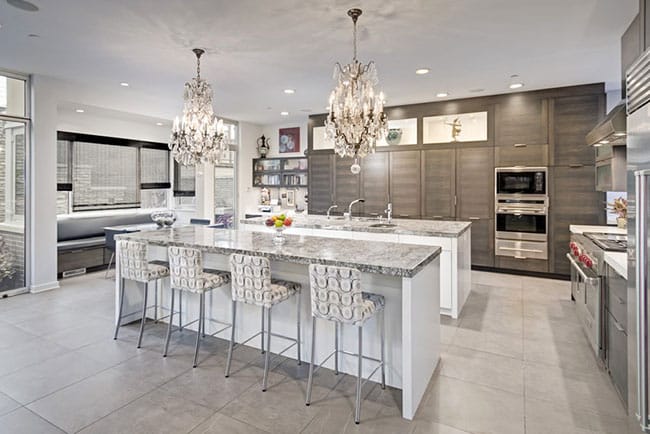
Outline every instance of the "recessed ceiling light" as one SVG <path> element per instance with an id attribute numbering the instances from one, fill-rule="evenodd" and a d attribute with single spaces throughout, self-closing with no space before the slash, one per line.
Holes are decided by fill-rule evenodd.
<path id="1" fill-rule="evenodd" d="M 288 116 L 289 114 L 289 112 L 285 111 L 283 111 L 279 114 L 283 116 Z"/>
<path id="2" fill-rule="evenodd" d="M 165 124 L 162 122 L 157 122 L 156 125 L 158 126 L 162 126 Z"/>
<path id="3" fill-rule="evenodd" d="M 419 75 L 423 75 L 429 73 L 430 71 L 430 69 L 426 68 L 420 68 L 415 71 L 415 73 Z"/>
<path id="4" fill-rule="evenodd" d="M 127 82 L 122 82 L 121 81 L 120 86 L 125 87 L 129 87 L 129 83 Z"/>
<path id="5" fill-rule="evenodd" d="M 76 109 L 75 111 L 78 113 L 83 113 L 86 111 L 83 109 Z"/>
<path id="6" fill-rule="evenodd" d="M 603 145 L 600 143 L 596 143 L 591 146 L 595 147 L 600 147 Z"/>
<path id="7" fill-rule="evenodd" d="M 38 6 L 28 1 L 24 0 L 7 0 L 7 3 L 12 6 L 22 10 L 25 11 L 31 12 L 35 12 L 39 10 Z"/>
<path id="8" fill-rule="evenodd" d="M 598 143 L 603 144 L 608 144 L 611 142 L 608 140 L 602 140 Z"/>
<path id="9" fill-rule="evenodd" d="M 284 93 L 287 94 L 294 94 L 295 92 L 295 90 L 294 89 L 286 88 L 288 89 L 284 89 Z"/>
<path id="10" fill-rule="evenodd" d="M 618 133 L 615 133 L 614 136 L 617 137 L 622 137 L 626 136 L 626 133 L 622 132 Z"/>
<path id="11" fill-rule="evenodd" d="M 510 81 L 509 88 L 512 89 L 516 89 L 521 88 L 525 85 L 524 84 L 518 75 L 513 75 L 510 77 Z"/>
<path id="12" fill-rule="evenodd" d="M 447 92 L 440 92 L 436 94 L 437 97 L 442 98 L 449 96 L 449 93 Z"/>

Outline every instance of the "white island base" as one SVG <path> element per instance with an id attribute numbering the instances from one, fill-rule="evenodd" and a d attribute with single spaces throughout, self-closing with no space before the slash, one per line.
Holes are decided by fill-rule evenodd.
<path id="1" fill-rule="evenodd" d="M 383 295 L 386 301 L 385 314 L 386 328 L 386 381 L 388 385 L 402 390 L 402 416 L 407 419 L 413 418 L 440 359 L 439 285 L 440 277 L 440 257 L 439 255 L 411 277 L 403 277 L 367 272 L 362 273 L 362 290 Z M 303 362 L 310 362 L 311 334 L 311 313 L 308 265 L 303 264 L 272 260 L 271 267 L 274 277 L 299 282 L 303 288 L 301 309 L 302 357 Z M 296 299 L 290 299 L 273 308 L 272 319 L 273 332 L 289 336 L 296 336 Z M 260 307 L 239 303 L 237 315 L 236 341 L 240 342 L 260 331 Z M 227 323 L 231 322 L 230 285 L 205 296 L 208 316 Z M 334 350 L 334 324 L 320 319 L 317 324 L 316 361 L 319 363 Z M 130 316 L 123 319 L 122 324 L 139 320 L 142 297 L 142 285 L 128 280 L 126 286 L 124 312 L 135 312 Z M 380 332 L 375 319 L 371 319 L 364 325 L 363 354 L 378 359 L 380 350 Z M 184 293 L 183 298 L 183 324 L 198 319 L 198 295 Z M 204 267 L 228 271 L 228 255 L 214 253 L 204 253 Z M 355 326 L 343 326 L 340 349 L 356 353 L 357 345 Z M 339 370 L 356 376 L 357 364 L 356 357 L 341 355 Z M 167 260 L 167 247 L 149 244 L 149 260 Z M 169 307 L 169 291 L 168 280 L 163 280 L 158 291 L 159 306 Z M 286 341 L 273 338 L 271 351 L 276 354 L 288 345 Z M 364 361 L 364 379 L 377 367 L 374 362 Z M 206 335 L 215 332 L 221 326 L 206 320 Z M 295 359 L 297 354 L 295 346 L 283 354 L 287 357 Z M 145 328 L 144 346 L 152 346 L 154 336 L 147 336 Z M 247 345 L 260 349 L 260 339 L 253 339 Z M 116 279 L 116 311 L 118 310 L 119 279 Z M 230 336 L 228 330 L 218 336 L 228 340 Z M 333 370 L 333 358 L 323 366 Z M 150 285 L 149 300 L 154 298 L 153 285 Z M 174 348 L 171 344 L 168 357 L 174 357 Z M 371 380 L 379 382 L 378 372 Z M 187 329 L 196 330 L 196 324 L 192 324 Z M 166 311 L 161 310 L 159 316 L 167 315 Z M 199 353 L 199 368 L 200 360 L 206 355 Z M 153 308 L 147 314 L 153 318 Z M 272 393 L 272 383 L 268 392 Z"/>

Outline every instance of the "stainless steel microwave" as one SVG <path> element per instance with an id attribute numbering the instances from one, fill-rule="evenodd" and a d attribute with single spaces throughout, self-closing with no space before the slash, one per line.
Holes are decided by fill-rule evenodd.
<path id="1" fill-rule="evenodd" d="M 547 188 L 548 172 L 546 167 L 508 167 L 506 168 L 495 168 L 495 188 L 497 196 L 548 196 Z"/>

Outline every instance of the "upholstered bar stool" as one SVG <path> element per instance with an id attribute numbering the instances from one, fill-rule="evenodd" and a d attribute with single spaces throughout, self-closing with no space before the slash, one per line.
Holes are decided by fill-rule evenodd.
<path id="1" fill-rule="evenodd" d="M 230 258 L 232 298 L 232 319 L 233 323 L 225 376 L 229 377 L 233 351 L 236 346 L 243 345 L 256 337 L 261 336 L 261 349 L 265 356 L 262 390 L 266 392 L 270 362 L 271 336 L 281 338 L 293 342 L 277 354 L 277 357 L 296 345 L 297 349 L 297 356 L 298 364 L 301 365 L 301 329 L 300 325 L 301 287 L 299 283 L 275 279 L 271 277 L 270 261 L 263 257 L 237 254 L 233 254 Z M 261 307 L 261 331 L 238 344 L 235 344 L 235 321 L 238 302 L 255 305 Z M 273 333 L 271 328 L 272 308 L 276 305 L 295 295 L 297 296 L 296 338 Z M 263 343 L 266 336 L 266 349 Z"/>
<path id="2" fill-rule="evenodd" d="M 158 321 L 158 281 L 163 278 L 169 276 L 169 269 L 164 263 L 156 262 L 149 262 L 147 258 L 147 247 L 146 243 L 128 240 L 118 240 L 119 268 L 120 290 L 119 310 L 117 322 L 113 339 L 117 339 L 121 323 L 122 317 L 131 315 L 123 315 L 123 309 L 125 294 L 125 280 L 129 280 L 144 283 L 144 288 L 142 310 L 142 316 L 137 348 L 141 347 L 146 318 L 147 310 L 152 307 L 155 309 L 154 319 Z M 155 304 L 152 306 L 147 306 L 148 298 L 148 289 L 151 282 L 155 282 Z"/>
<path id="3" fill-rule="evenodd" d="M 385 389 L 385 336 L 384 311 L 385 301 L 383 296 L 361 291 L 360 270 L 351 268 L 313 264 L 309 266 L 311 294 L 312 328 L 311 359 L 307 390 L 306 405 L 310 406 L 314 372 L 333 356 L 335 357 L 335 371 L 338 375 L 339 353 L 357 357 L 358 364 L 355 411 L 355 423 L 359 425 L 361 406 L 361 392 L 363 385 L 381 368 L 381 388 Z M 324 319 L 335 323 L 335 349 L 315 368 L 316 328 L 316 319 Z M 377 314 L 379 321 L 381 348 L 380 359 L 363 356 L 363 325 Z M 351 353 L 339 349 L 339 327 L 346 324 L 356 326 L 358 330 L 358 353 Z M 379 363 L 367 378 L 363 380 L 363 359 Z"/>
<path id="4" fill-rule="evenodd" d="M 179 329 L 197 322 L 197 335 L 193 363 L 193 367 L 197 367 L 200 339 L 206 336 L 205 329 L 205 293 L 227 285 L 230 281 L 230 273 L 224 271 L 204 269 L 202 252 L 198 249 L 172 246 L 168 248 L 168 255 L 170 274 L 170 286 L 171 292 L 170 301 L 172 316 L 174 315 L 174 299 L 175 291 L 179 291 L 179 300 L 183 292 L 199 294 L 199 318 L 183 325 L 179 318 Z M 170 317 L 163 353 L 163 357 L 167 356 L 170 338 L 173 326 L 173 321 Z M 229 328 L 231 324 L 209 318 L 207 320 L 225 326 L 209 336 L 214 336 Z"/>

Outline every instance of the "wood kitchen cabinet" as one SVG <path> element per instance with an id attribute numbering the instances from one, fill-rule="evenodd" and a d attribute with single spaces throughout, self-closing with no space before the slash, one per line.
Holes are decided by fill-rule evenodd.
<path id="1" fill-rule="evenodd" d="M 477 218 L 485 219 L 494 217 L 494 149 L 490 147 L 469 147 L 456 149 L 456 184 L 457 206 L 457 216 L 462 219 Z"/>
<path id="2" fill-rule="evenodd" d="M 551 215 L 549 230 L 550 271 L 554 273 L 568 275 L 570 271 L 570 265 L 565 256 L 567 252 L 570 239 L 569 225 L 597 225 L 605 223 L 605 198 L 603 193 L 595 191 L 595 185 L 594 166 L 576 166 L 574 167 L 556 167 L 550 169 L 551 187 L 550 207 Z"/>
<path id="3" fill-rule="evenodd" d="M 347 212 L 349 204 L 355 200 L 361 198 L 360 185 L 360 175 L 351 173 L 350 167 L 353 163 L 353 159 L 349 158 L 342 158 L 336 155 L 334 157 L 334 192 L 333 197 L 334 203 L 338 206 L 337 213 Z M 353 215 L 358 215 L 362 213 L 362 203 L 354 206 L 352 211 Z"/>
<path id="4" fill-rule="evenodd" d="M 397 218 L 420 218 L 420 188 L 421 184 L 420 175 L 420 151 L 396 151 L 390 153 L 390 200 L 393 206 L 393 215 Z"/>
<path id="5" fill-rule="evenodd" d="M 308 164 L 309 172 L 308 192 L 309 190 L 308 212 L 316 214 L 324 214 L 333 202 L 333 154 L 316 154 L 309 156 L 309 162 Z"/>
<path id="6" fill-rule="evenodd" d="M 471 227 L 471 262 L 472 266 L 494 267 L 495 263 L 494 247 L 495 237 L 494 231 L 495 223 L 494 218 L 478 218 L 472 217 L 470 220 L 472 224 Z M 459 220 L 468 220 L 460 218 Z"/>
<path id="7" fill-rule="evenodd" d="M 504 97 L 503 101 L 496 104 L 495 141 L 495 146 L 511 146 L 516 144 L 537 145 L 548 144 L 548 100 L 521 94 L 513 94 Z"/>
<path id="8" fill-rule="evenodd" d="M 456 151 L 453 149 L 444 149 L 440 150 L 428 150 L 422 151 L 422 217 L 429 218 L 453 218 L 456 214 L 456 206 L 455 202 L 456 194 Z"/>
<path id="9" fill-rule="evenodd" d="M 521 143 L 508 146 L 495 146 L 495 167 L 528 166 L 540 166 L 544 167 L 549 165 L 548 145 L 530 145 Z"/>
<path id="10" fill-rule="evenodd" d="M 585 139 L 586 135 L 598 122 L 605 115 L 605 95 L 592 94 L 586 95 L 557 98 L 553 100 L 552 118 L 553 140 L 553 166 L 566 166 L 579 164 L 586 165 L 595 165 L 595 150 L 586 144 Z"/>
<path id="11" fill-rule="evenodd" d="M 389 201 L 389 152 L 377 152 L 367 156 L 362 160 L 361 183 L 361 195 L 365 200 L 363 207 L 364 214 L 374 216 L 383 214 Z"/>

